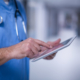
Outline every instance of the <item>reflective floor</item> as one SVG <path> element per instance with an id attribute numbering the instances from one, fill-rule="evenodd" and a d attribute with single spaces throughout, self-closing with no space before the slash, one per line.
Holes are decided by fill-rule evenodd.
<path id="1" fill-rule="evenodd" d="M 31 62 L 30 60 L 30 80 L 80 80 L 80 39 L 78 38 L 76 38 L 72 44 L 68 47 L 58 52 L 54 59 L 49 61 L 45 60 L 43 60 L 43 59 L 36 62 Z M 75 31 L 69 30 L 62 30 L 58 33 L 60 34 L 56 37 L 52 37 L 49 39 L 47 40 L 53 41 L 59 38 L 63 39 L 61 40 L 63 41 L 75 35 Z"/>

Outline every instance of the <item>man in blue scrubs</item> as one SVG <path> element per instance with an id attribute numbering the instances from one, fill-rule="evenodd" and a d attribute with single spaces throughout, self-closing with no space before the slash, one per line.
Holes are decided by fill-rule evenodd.
<path id="1" fill-rule="evenodd" d="M 20 15 L 18 15 L 17 21 L 18 33 L 19 31 L 18 36 L 17 36 L 15 24 L 15 19 L 14 14 L 15 16 L 15 11 L 16 9 L 14 0 L 9 0 L 9 2 L 8 4 L 8 0 L 7 1 L 5 0 L 0 0 L 0 17 L 4 18 L 3 19 L 3 21 L 4 22 L 0 23 L 0 80 L 29 80 L 29 58 L 30 58 L 39 52 L 42 51 L 47 48 L 52 48 L 52 46 L 54 46 L 58 44 L 59 44 L 60 40 L 59 38 L 58 40 L 54 42 L 50 42 L 46 43 L 42 41 L 35 39 L 31 38 L 27 38 L 26 40 L 26 34 L 24 32 L 22 25 L 22 19 Z M 17 1 L 16 0 L 20 13 L 21 13 L 23 18 L 24 18 L 25 26 L 27 21 L 26 19 L 26 16 L 23 6 Z M 46 59 L 53 59 L 53 58 L 55 54 L 52 55 L 45 58 Z M 42 50 L 40 46 L 44 47 L 43 48 Z M 20 41 L 18 38 L 19 35 Z"/>

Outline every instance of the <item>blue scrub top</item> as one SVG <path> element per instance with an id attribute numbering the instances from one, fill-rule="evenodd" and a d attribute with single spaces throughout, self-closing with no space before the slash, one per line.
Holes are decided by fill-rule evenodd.
<path id="1" fill-rule="evenodd" d="M 0 48 L 3 48 L 11 46 L 16 44 L 20 42 L 19 41 L 16 33 L 15 22 L 15 18 L 14 16 L 16 8 L 15 5 L 14 0 L 10 0 L 9 5 L 6 5 L 4 1 L 5 0 L 0 0 L 0 16 L 4 17 L 3 18 L 3 23 L 0 24 Z M 1 66 L 0 67 L 0 80 L 29 80 L 29 58 L 25 58 L 21 59 L 12 59 L 7 62 Z M 26 33 L 25 35 L 24 30 L 22 24 L 22 19 L 20 15 L 18 15 L 17 22 L 19 33 L 20 40 L 25 40 L 26 38 Z M 23 7 L 20 2 L 17 1 L 18 6 L 19 10 L 21 13 L 24 19 L 25 23 L 26 26 L 26 20 L 27 22 L 26 17 L 26 15 Z"/>

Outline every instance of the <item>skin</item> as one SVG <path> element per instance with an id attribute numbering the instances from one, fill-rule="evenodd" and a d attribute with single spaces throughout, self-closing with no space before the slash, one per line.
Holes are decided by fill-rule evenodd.
<path id="1" fill-rule="evenodd" d="M 20 43 L 10 47 L 5 48 L 1 48 L 0 51 L 0 65 L 2 65 L 8 61 L 12 59 L 21 59 L 26 57 L 30 58 L 36 54 L 39 54 L 37 53 L 43 51 L 48 48 L 52 48 L 52 46 L 56 46 L 54 45 L 59 44 L 60 40 L 60 39 L 54 42 L 48 42 L 46 43 L 42 41 L 36 39 L 30 38 L 27 39 L 21 42 Z M 49 59 L 53 59 L 53 57 L 54 57 L 56 53 L 54 54 L 49 56 L 44 59 L 46 59 L 51 60 Z"/>

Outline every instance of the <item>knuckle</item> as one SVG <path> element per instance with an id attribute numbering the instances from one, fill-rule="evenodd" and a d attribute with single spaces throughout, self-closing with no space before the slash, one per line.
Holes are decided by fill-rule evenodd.
<path id="1" fill-rule="evenodd" d="M 30 47 L 30 43 L 27 43 L 27 47 Z"/>
<path id="2" fill-rule="evenodd" d="M 29 38 L 29 42 L 32 42 L 34 40 L 31 38 Z"/>

